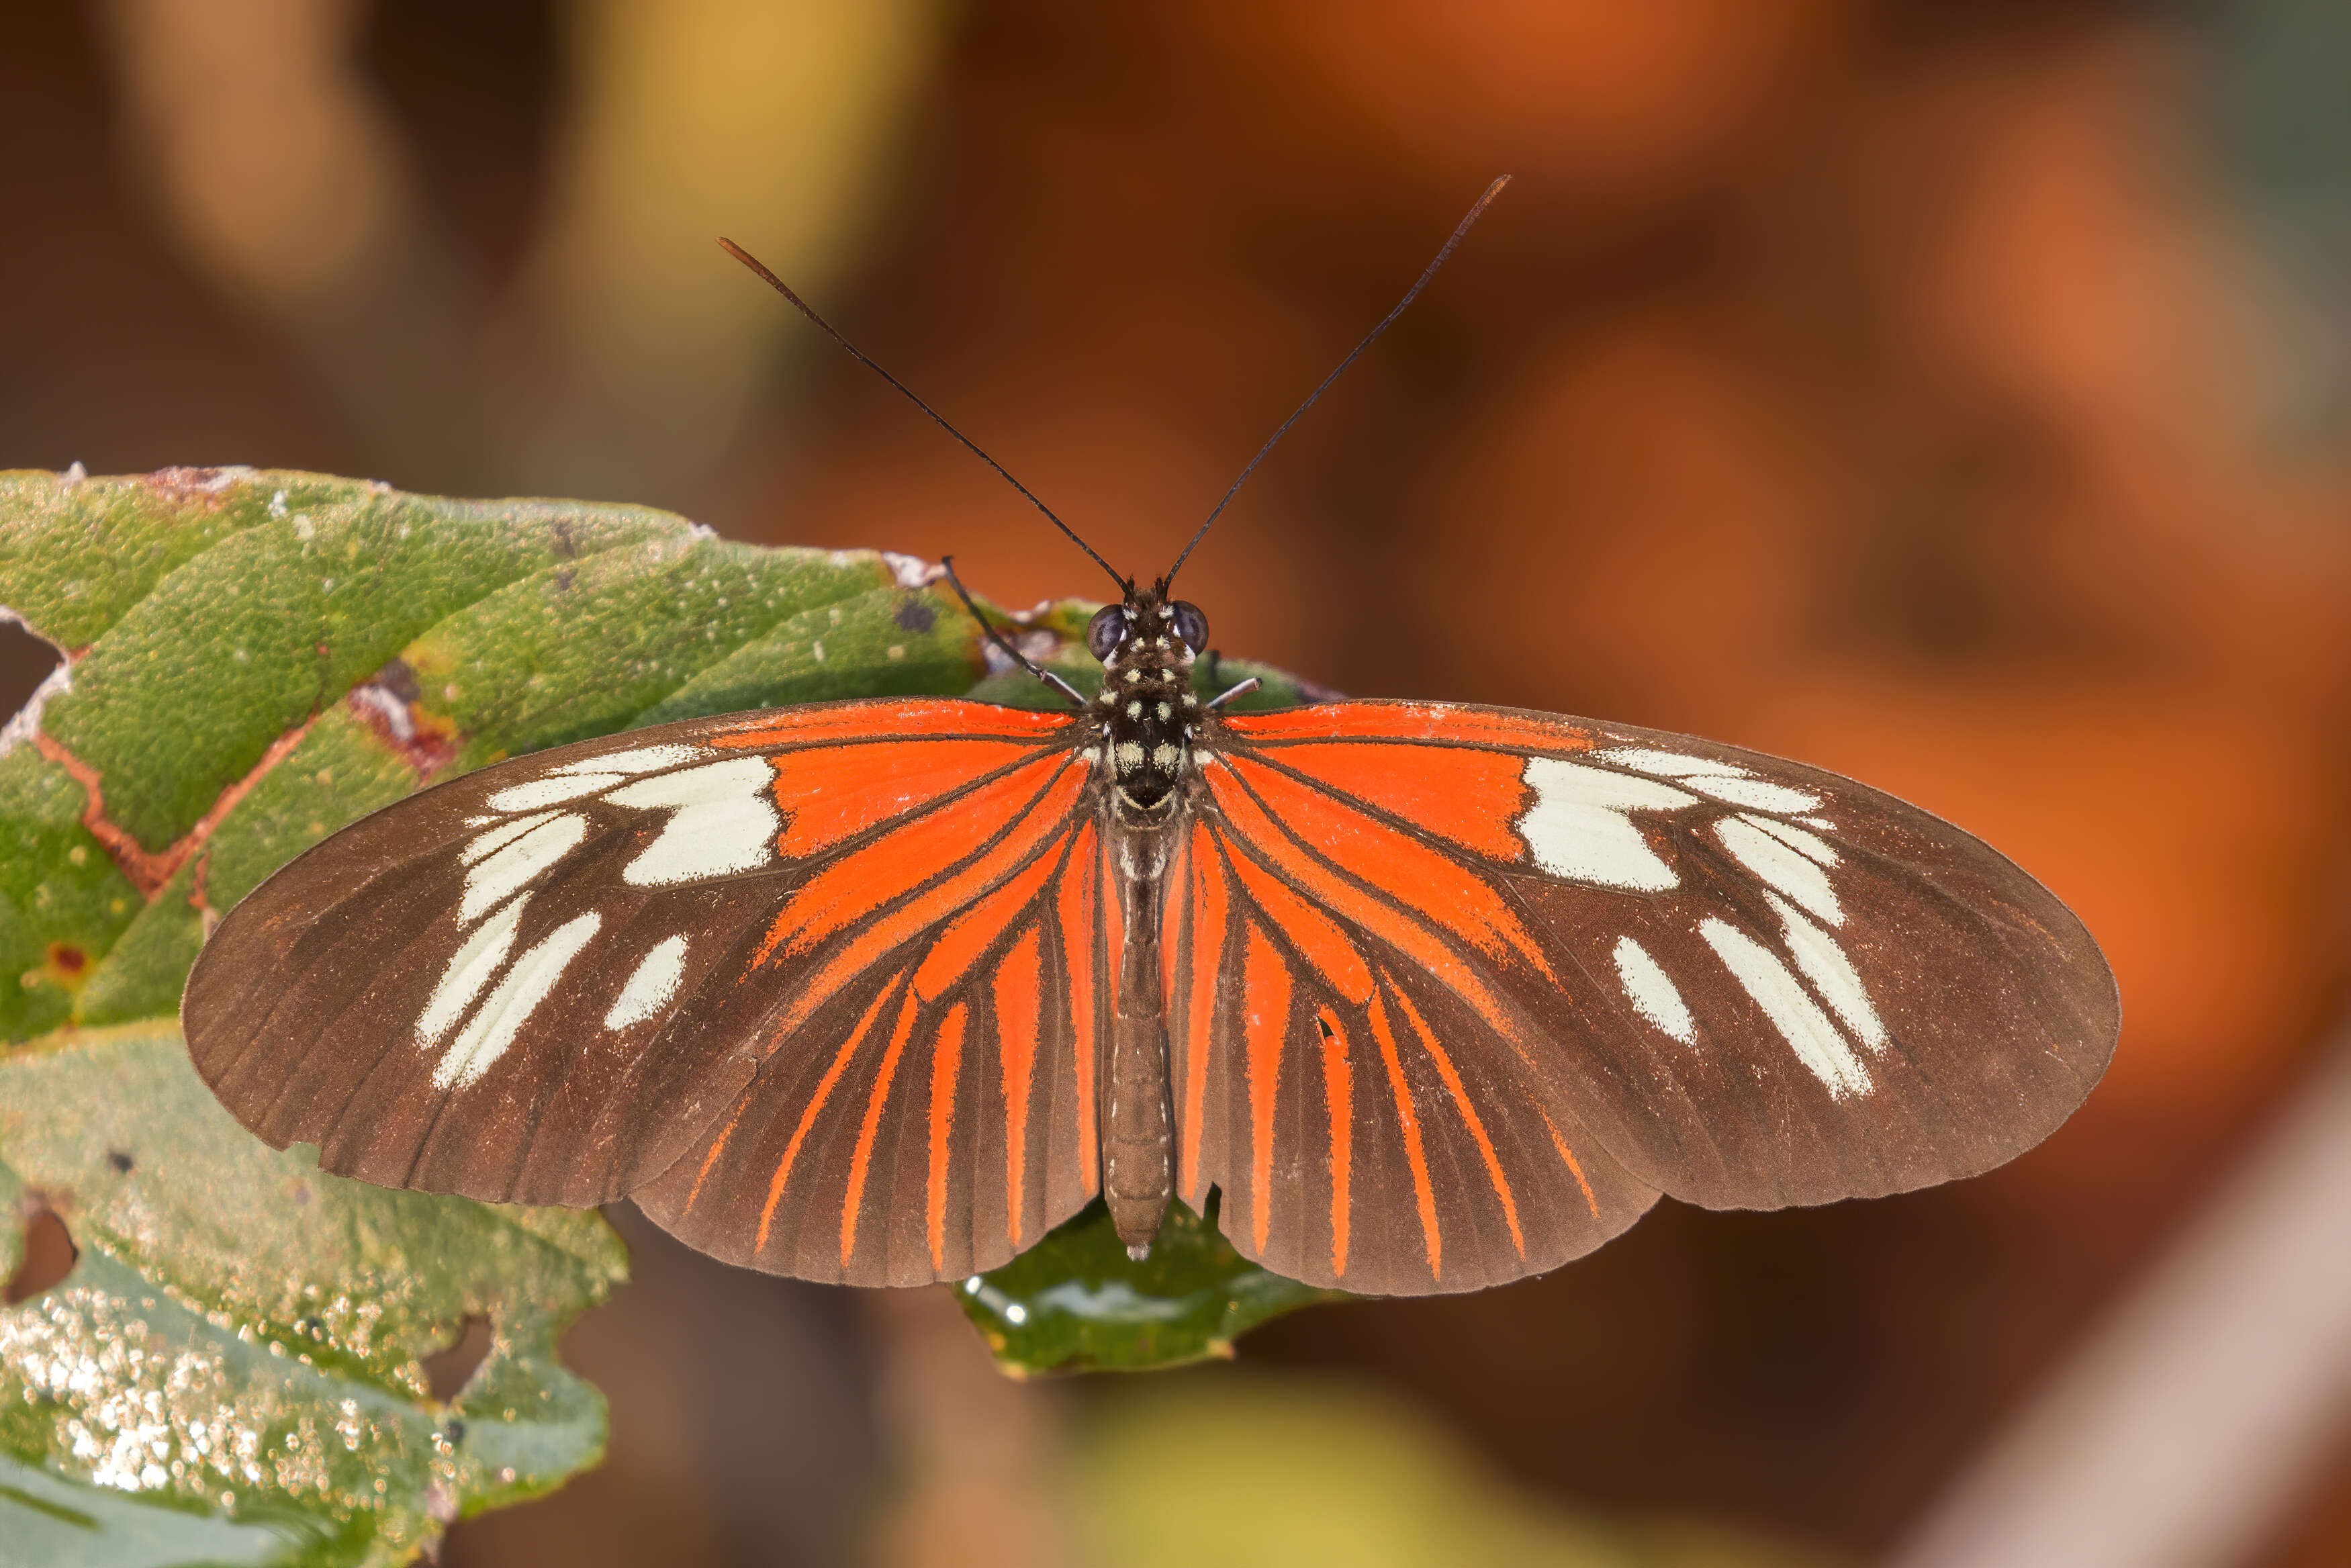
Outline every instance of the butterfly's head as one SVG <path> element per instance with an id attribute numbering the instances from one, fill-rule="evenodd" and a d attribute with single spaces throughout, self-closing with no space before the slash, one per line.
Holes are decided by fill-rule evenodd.
<path id="1" fill-rule="evenodd" d="M 1189 601 L 1166 598 L 1165 581 L 1148 587 L 1129 581 L 1122 603 L 1105 606 L 1090 622 L 1086 635 L 1089 650 L 1108 667 L 1180 663 L 1186 666 L 1206 647 L 1208 627 L 1202 611 Z"/>

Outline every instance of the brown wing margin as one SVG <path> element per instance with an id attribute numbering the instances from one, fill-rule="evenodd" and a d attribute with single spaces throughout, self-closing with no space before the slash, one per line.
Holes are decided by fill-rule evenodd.
<path id="1" fill-rule="evenodd" d="M 690 1245 L 731 1262 L 801 1278 L 867 1285 L 916 1285 L 997 1268 L 1081 1207 L 1095 1188 L 1092 1082 L 1106 962 L 1101 834 L 1075 789 L 1039 804 L 1050 813 L 1033 850 L 935 884 L 925 900 L 872 915 L 796 963 L 772 1009 L 790 1030 L 700 1146 L 632 1196 L 650 1217 Z M 938 915 L 915 928 L 907 911 Z"/>
<path id="2" fill-rule="evenodd" d="M 1284 848 L 1226 819 L 1196 821 L 1169 873 L 1181 881 L 1180 920 L 1167 931 L 1178 1193 L 1196 1208 L 1221 1187 L 1220 1228 L 1242 1253 L 1290 1278 L 1374 1295 L 1475 1290 L 1543 1270 L 1592 1249 L 1631 1225 L 1656 1196 L 1614 1162 L 1557 1097 L 1541 1092 L 1519 1053 L 1467 1002 L 1388 944 L 1324 911 L 1317 889 L 1295 886 Z"/>

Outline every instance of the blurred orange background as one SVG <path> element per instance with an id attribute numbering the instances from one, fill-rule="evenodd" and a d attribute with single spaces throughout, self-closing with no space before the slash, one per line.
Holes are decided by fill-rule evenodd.
<path id="1" fill-rule="evenodd" d="M 1595 1518 L 1703 1520 L 1835 1561 L 1886 1551 L 2080 1340 L 2294 1092 L 2343 1004 L 2351 818 L 2351 24 L 2326 0 L 2222 5 L 1838 0 L 1104 6 L 1046 0 L 28 0 L 0 12 L 1 464 L 108 472 L 227 462 L 357 473 L 415 491 L 579 495 L 674 507 L 737 538 L 954 554 L 977 589 L 1014 604 L 1104 586 L 1008 489 L 821 340 L 710 244 L 726 232 L 762 256 L 1128 570 L 1156 572 L 1294 402 L 1382 315 L 1493 174 L 1518 179 L 1427 293 L 1257 473 L 1186 572 L 1222 644 L 1343 690 L 1513 704 L 1704 733 L 1863 777 L 1984 835 L 2067 898 L 2106 947 L 2126 1003 L 2121 1052 L 2090 1104 L 2048 1145 L 1991 1177 L 1901 1199 L 1763 1216 L 1662 1207 L 1623 1241 L 1549 1278 L 1477 1296 L 1308 1312 L 1248 1339 L 1238 1366 L 1136 1384 L 997 1384 L 975 1339 L 925 1306 L 729 1273 L 632 1223 L 641 1282 L 573 1335 L 571 1355 L 613 1398 L 611 1461 L 555 1499 L 458 1527 L 445 1560 L 462 1563 L 1089 1562 L 1086 1446 L 1181 1385 L 1388 1398 L 1533 1505 Z M 2241 1560 L 2285 1568 L 2351 1562 L 2351 1423 L 2338 1411 L 2336 1451 Z M 1169 1485 L 1217 1497 L 1217 1452 L 1168 1453 Z"/>

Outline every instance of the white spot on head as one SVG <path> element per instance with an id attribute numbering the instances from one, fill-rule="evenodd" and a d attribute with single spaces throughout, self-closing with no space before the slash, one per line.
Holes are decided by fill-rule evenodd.
<path id="1" fill-rule="evenodd" d="M 1140 681 L 1143 677 L 1143 672 L 1138 668 L 1129 668 L 1125 674 L 1125 679 L 1131 683 Z"/>
<path id="2" fill-rule="evenodd" d="M 1187 692 L 1182 695 L 1183 705 L 1187 708 L 1196 708 L 1198 705 L 1198 700 L 1195 695 Z"/>
<path id="3" fill-rule="evenodd" d="M 1518 825 L 1531 859 L 1540 869 L 1566 879 L 1642 891 L 1663 891 L 1679 884 L 1674 870 L 1657 856 L 1626 813 L 1635 809 L 1668 810 L 1696 803 L 1694 797 L 1670 786 L 1613 773 L 1553 758 L 1531 758 L 1522 777 L 1536 797 Z"/>
<path id="4" fill-rule="evenodd" d="M 1790 950 L 1807 978 L 1855 1036 L 1874 1051 L 1882 1051 L 1889 1038 L 1850 958 L 1829 934 L 1812 923 L 1791 904 L 1768 891 L 1765 896 L 1782 921 Z"/>
<path id="5" fill-rule="evenodd" d="M 1181 760 L 1181 749 L 1174 744 L 1163 742 L 1153 748 L 1151 758 L 1154 767 L 1162 771 L 1172 771 Z"/>
<path id="6" fill-rule="evenodd" d="M 503 965 L 512 946 L 522 910 L 528 902 L 528 895 L 512 902 L 504 912 L 473 932 L 452 956 L 416 1024 L 415 1041 L 421 1047 L 431 1047 L 451 1028 Z"/>
<path id="7" fill-rule="evenodd" d="M 675 934 L 652 947 L 626 982 L 602 1022 L 607 1030 L 620 1030 L 661 1012 L 675 993 L 682 977 L 688 938 Z"/>
<path id="8" fill-rule="evenodd" d="M 750 757 L 709 763 L 629 785 L 606 798 L 612 804 L 632 809 L 674 810 L 658 836 L 622 870 L 622 880 L 634 886 L 666 885 L 758 869 L 773 859 L 773 841 L 783 823 L 768 790 L 775 776 L 764 758 Z"/>
<path id="9" fill-rule="evenodd" d="M 1167 702 L 1162 701 L 1156 705 L 1156 715 L 1161 721 L 1165 722 L 1172 719 L 1173 712 L 1172 705 Z"/>
<path id="10" fill-rule="evenodd" d="M 1139 698 L 1129 701 L 1126 707 L 1127 716 L 1131 718 L 1140 718 L 1143 706 Z"/>
<path id="11" fill-rule="evenodd" d="M 1832 926 L 1843 924 L 1843 910 L 1824 869 L 1743 818 L 1728 818 L 1714 824 L 1714 834 L 1729 852 L 1750 872 Z"/>
<path id="12" fill-rule="evenodd" d="M 1803 1063 L 1837 1100 L 1869 1092 L 1872 1084 L 1866 1068 L 1778 956 L 1724 921 L 1710 917 L 1701 923 L 1699 933 Z"/>
<path id="13" fill-rule="evenodd" d="M 578 915 L 549 934 L 514 963 L 510 971 L 446 1051 L 432 1074 L 433 1085 L 443 1090 L 465 1087 L 477 1081 L 510 1047 L 532 1012 L 554 990 L 564 971 L 601 925 L 601 915 L 592 911 Z"/>
<path id="14" fill-rule="evenodd" d="M 1139 742 L 1128 741 L 1119 743 L 1114 749 L 1113 755 L 1115 767 L 1122 773 L 1140 770 L 1144 762 L 1144 748 Z"/>
<path id="15" fill-rule="evenodd" d="M 1637 1012 L 1650 1024 L 1685 1044 L 1695 1043 L 1695 1026 L 1690 1011 L 1671 979 L 1641 944 L 1629 935 L 1618 940 L 1613 955 L 1622 988 Z"/>
<path id="16" fill-rule="evenodd" d="M 499 904 L 579 846 L 588 833 L 588 821 L 576 814 L 558 813 L 534 824 L 473 866 L 468 873 L 459 911 L 461 922 L 469 924 Z"/>

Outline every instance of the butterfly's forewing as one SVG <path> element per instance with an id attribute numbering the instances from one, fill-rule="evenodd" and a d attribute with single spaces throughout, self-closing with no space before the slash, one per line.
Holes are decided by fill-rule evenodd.
<path id="1" fill-rule="evenodd" d="M 724 1165 L 725 1198 L 663 1209 L 705 1245 L 779 1270 L 904 1282 L 963 1271 L 969 1258 L 1007 1256 L 1005 1179 L 978 1173 L 1017 1137 L 1025 1144 L 1022 1224 L 1041 1229 L 1082 1201 L 1078 1117 L 1045 1051 L 1079 1048 L 1061 927 L 1039 924 L 1071 883 L 1091 802 L 1066 716 L 927 699 L 831 705 L 674 725 L 540 753 L 475 773 L 378 813 L 288 864 L 230 914 L 191 974 L 183 1016 L 195 1065 L 235 1114 L 274 1144 L 318 1143 L 324 1167 L 381 1182 L 495 1199 L 587 1205 L 640 1189 L 674 1166 L 718 1175 L 712 1146 L 729 1128 L 748 1153 L 780 1117 L 809 1127 L 794 1162 L 791 1251 L 754 1256 L 776 1169 Z M 1031 1094 L 1019 1134 L 1002 1088 L 1032 953 L 1038 989 Z M 822 1266 L 803 1212 L 829 1200 L 836 1210 L 829 1266 Z M 896 1229 L 913 1192 L 919 1237 L 911 1251 Z M 892 1092 L 870 1115 L 887 1060 Z M 869 1218 L 842 1223 L 853 1191 Z"/>
<path id="2" fill-rule="evenodd" d="M 1363 702 L 1226 720 L 1205 749 L 1196 808 L 1264 941 L 1228 933 L 1212 988 L 1189 947 L 1169 977 L 1179 993 L 1203 998 L 1178 1019 L 1189 1089 L 1177 1093 L 1187 1191 L 1249 1192 L 1262 1171 L 1333 1194 L 1343 1166 L 1361 1215 L 1369 1184 L 1417 1198 L 1377 1207 L 1390 1227 L 1416 1211 L 1438 1237 L 1424 1265 L 1328 1267 L 1327 1220 L 1280 1193 L 1226 1230 L 1241 1249 L 1315 1281 L 1378 1290 L 1459 1290 L 1544 1267 L 1619 1229 L 1650 1188 L 1714 1207 L 1770 1207 L 1897 1191 L 1983 1171 L 2035 1144 L 2072 1112 L 2103 1071 L 2119 1021 L 2113 979 L 2088 935 L 2055 897 L 1986 845 L 1932 816 L 1832 774 L 1687 737 L 1496 709 Z M 1251 1077 L 1251 1031 L 1268 1029 L 1247 952 L 1315 1009 L 1353 998 L 1372 1050 L 1349 1040 L 1355 1075 L 1412 1089 L 1410 1115 L 1393 1092 L 1340 1161 L 1312 1081 Z M 1587 1231 L 1529 1238 L 1520 1176 L 1555 1140 L 1597 1199 Z M 1284 1063 L 1315 1054 L 1293 1002 Z M 1520 1218 L 1507 1248 L 1493 1239 L 1507 1188 Z M 1430 1152 L 1439 1129 L 1450 1134 L 1451 1197 Z M 1284 912 L 1285 900 L 1311 909 L 1329 931 Z M 1544 1200 L 1547 1225 L 1569 1207 Z"/>

